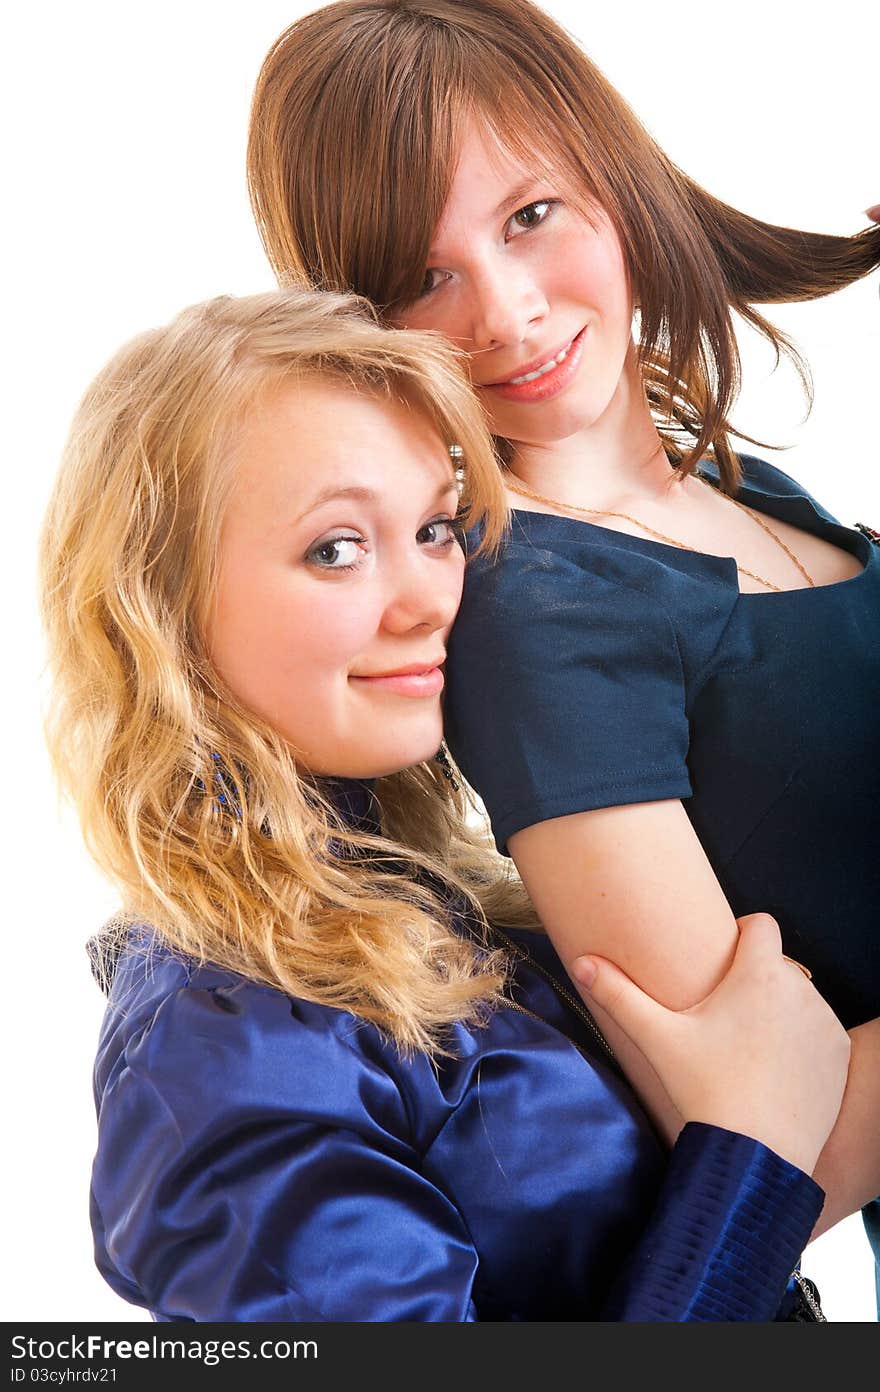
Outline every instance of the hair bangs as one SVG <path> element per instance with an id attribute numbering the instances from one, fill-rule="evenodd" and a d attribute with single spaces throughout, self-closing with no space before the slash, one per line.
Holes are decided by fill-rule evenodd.
<path id="1" fill-rule="evenodd" d="M 354 156 L 373 171 L 369 197 L 359 200 L 357 221 L 350 224 L 351 240 L 345 249 L 340 242 L 341 288 L 355 288 L 386 313 L 413 301 L 421 290 L 434 233 L 450 194 L 465 128 L 474 122 L 535 177 L 558 182 L 588 218 L 596 201 L 605 203 L 582 141 L 573 134 L 575 117 L 560 123 L 559 108 L 570 108 L 569 95 L 544 62 L 514 45 L 500 49 L 493 35 L 468 34 L 466 40 L 454 26 L 437 21 L 428 28 L 418 24 L 418 44 L 389 43 L 387 101 L 394 109 L 378 115 L 377 125 L 365 139 L 372 145 L 376 131 L 384 130 L 380 163 L 372 162 L 361 138 Z M 327 238 L 326 217 L 322 217 L 321 236 Z"/>

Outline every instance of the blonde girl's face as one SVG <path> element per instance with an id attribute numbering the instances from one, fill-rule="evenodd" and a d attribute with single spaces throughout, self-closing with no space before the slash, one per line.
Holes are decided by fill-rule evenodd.
<path id="1" fill-rule="evenodd" d="M 620 239 L 606 214 L 598 207 L 589 220 L 572 202 L 556 177 L 537 174 L 473 121 L 466 126 L 450 194 L 433 237 L 421 295 L 394 315 L 397 326 L 438 330 L 469 355 L 471 377 L 497 435 L 520 443 L 540 445 L 563 439 L 599 423 L 625 385 L 625 367 L 632 334 L 632 299 Z"/>
<path id="2" fill-rule="evenodd" d="M 441 697 L 446 640 L 461 597 L 465 562 L 454 521 L 459 495 L 448 452 L 430 424 L 416 411 L 333 382 L 311 380 L 277 389 L 247 420 L 237 443 L 235 476 L 221 528 L 219 577 L 207 634 L 209 653 L 222 679 L 239 701 L 274 727 L 289 743 L 305 769 L 323 775 L 372 778 L 434 756 L 442 737 Z"/>

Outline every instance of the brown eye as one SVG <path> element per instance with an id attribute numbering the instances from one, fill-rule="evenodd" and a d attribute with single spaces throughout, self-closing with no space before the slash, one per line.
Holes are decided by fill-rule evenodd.
<path id="1" fill-rule="evenodd" d="M 540 200 L 524 206 L 513 214 L 511 221 L 524 230 L 529 230 L 537 226 L 544 221 L 552 204 L 550 200 Z"/>
<path id="2" fill-rule="evenodd" d="M 416 296 L 417 299 L 425 297 L 435 291 L 446 281 L 450 278 L 450 273 L 435 269 L 426 270 L 422 284 Z"/>

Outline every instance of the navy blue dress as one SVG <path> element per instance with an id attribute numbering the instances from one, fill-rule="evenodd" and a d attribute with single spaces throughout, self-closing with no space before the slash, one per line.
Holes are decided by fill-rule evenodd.
<path id="1" fill-rule="evenodd" d="M 91 1208 L 97 1265 L 114 1290 L 162 1320 L 276 1321 L 765 1320 L 790 1317 L 795 1288 L 789 1277 L 821 1209 L 822 1193 L 812 1179 L 753 1139 L 691 1122 L 668 1157 L 583 1011 L 570 1009 L 554 985 L 565 977 L 548 939 L 524 932 L 509 935 L 518 954 L 509 1005 L 493 1012 L 484 1027 L 451 1030 L 451 1058 L 402 1057 L 376 1028 L 346 1012 L 296 999 L 210 964 L 198 966 L 163 947 L 146 928 L 132 931 L 115 967 L 95 1068 L 98 1144 L 93 1170 Z"/>
<path id="2" fill-rule="evenodd" d="M 446 737 L 461 769 L 485 802 L 500 849 L 515 831 L 544 820 L 606 806 L 680 797 L 735 915 L 764 910 L 779 919 L 785 952 L 810 967 L 816 985 L 848 1028 L 880 1015 L 880 551 L 860 533 L 840 526 L 787 475 L 760 460 L 745 457 L 741 501 L 852 552 L 865 565 L 860 575 L 834 585 L 779 593 L 739 594 L 736 563 L 576 520 L 523 511 L 514 512 L 511 536 L 495 564 L 478 557 L 469 565 L 462 609 L 453 631 L 448 668 Z"/>

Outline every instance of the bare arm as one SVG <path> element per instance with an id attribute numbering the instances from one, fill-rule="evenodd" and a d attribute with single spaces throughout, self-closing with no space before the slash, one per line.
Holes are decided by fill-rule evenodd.
<path id="1" fill-rule="evenodd" d="M 680 802 L 662 802 L 605 809 L 547 821 L 513 835 L 509 849 L 566 969 L 582 954 L 594 953 L 614 962 L 636 983 L 667 1007 L 684 1011 L 707 997 L 729 969 L 737 940 L 736 922 Z M 852 1031 L 853 1059 L 841 1116 L 824 1150 L 815 1176 L 828 1195 L 817 1234 L 880 1193 L 880 1143 L 871 1146 L 880 1113 L 880 1020 Z M 651 1063 L 594 999 L 584 995 L 663 1136 L 671 1143 L 682 1120 Z"/>
<path id="2" fill-rule="evenodd" d="M 537 910 L 566 966 L 586 951 L 613 959 L 634 981 L 670 1009 L 686 1009 L 703 999 L 718 983 L 730 965 L 737 944 L 737 923 L 680 801 L 666 801 L 602 809 L 542 822 L 513 835 L 508 846 Z"/>
<path id="3" fill-rule="evenodd" d="M 657 1070 L 685 1121 L 702 1121 L 757 1139 L 806 1172 L 812 1172 L 838 1114 L 847 1076 L 851 1042 L 831 1009 L 796 966 L 782 956 L 779 929 L 771 917 L 758 913 L 739 920 L 740 940 L 732 965 L 716 989 L 694 1008 L 673 1012 L 657 1004 L 611 962 L 595 955 L 582 961 L 587 998 L 606 1009 L 624 1032 L 655 1060 Z"/>
<path id="4" fill-rule="evenodd" d="M 666 1007 L 679 1010 L 694 1006 L 713 990 L 730 966 L 737 943 L 737 924 L 680 801 L 667 801 L 603 809 L 547 821 L 522 830 L 510 838 L 509 849 L 541 919 L 566 969 L 583 953 L 594 953 L 614 961 L 633 981 Z M 647 1058 L 593 999 L 587 1001 L 663 1137 L 671 1144 L 683 1122 Z"/>
<path id="5" fill-rule="evenodd" d="M 819 1158 L 814 1178 L 826 1192 L 826 1201 L 819 1221 L 811 1236 L 815 1238 L 846 1216 L 880 1195 L 880 1142 L 870 1145 L 865 1143 L 880 1133 L 880 1019 L 875 1019 L 850 1031 L 851 1051 L 848 1079 L 839 1118 Z"/>

